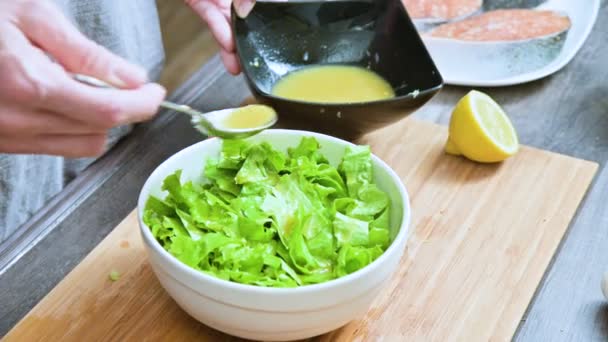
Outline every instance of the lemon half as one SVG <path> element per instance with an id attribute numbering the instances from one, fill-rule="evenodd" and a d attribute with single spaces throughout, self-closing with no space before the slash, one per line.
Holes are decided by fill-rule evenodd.
<path id="1" fill-rule="evenodd" d="M 519 146 L 517 134 L 511 122 L 500 106 L 489 96 L 481 92 L 472 90 L 458 102 L 452 113 L 449 128 L 449 137 L 445 147 L 446 154 L 461 155 L 478 162 L 490 163 L 502 161 L 517 153 Z"/>

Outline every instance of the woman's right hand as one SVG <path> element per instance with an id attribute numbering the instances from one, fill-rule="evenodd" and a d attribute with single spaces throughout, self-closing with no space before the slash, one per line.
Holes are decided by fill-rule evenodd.
<path id="1" fill-rule="evenodd" d="M 49 0 L 14 0 L 0 2 L 0 153 L 43 154 L 60 155 L 72 157 L 98 156 L 104 152 L 108 130 L 116 126 L 147 120 L 155 114 L 166 93 L 164 88 L 157 84 L 147 83 L 146 72 L 141 68 L 126 61 L 88 39 L 77 30 Z M 87 86 L 72 79 L 68 72 L 81 73 L 104 80 L 125 90 L 101 89 Z"/>

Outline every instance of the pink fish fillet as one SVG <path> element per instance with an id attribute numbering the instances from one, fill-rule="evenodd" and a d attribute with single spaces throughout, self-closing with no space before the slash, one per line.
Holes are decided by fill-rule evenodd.
<path id="1" fill-rule="evenodd" d="M 545 37 L 563 32 L 569 29 L 571 25 L 570 19 L 566 16 L 553 11 L 541 10 L 517 9 L 510 9 L 508 10 L 498 10 L 489 12 L 457 22 L 445 24 L 439 26 L 428 33 L 430 36 L 470 41 L 514 41 Z"/>

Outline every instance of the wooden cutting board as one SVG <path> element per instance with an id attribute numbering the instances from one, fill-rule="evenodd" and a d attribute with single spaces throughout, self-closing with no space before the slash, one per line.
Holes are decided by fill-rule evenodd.
<path id="1" fill-rule="evenodd" d="M 400 269 L 363 318 L 318 339 L 322 341 L 376 341 L 382 337 L 391 341 L 506 341 L 512 337 L 532 297 L 597 169 L 597 164 L 565 156 L 525 147 L 513 158 L 501 164 L 481 165 L 459 158 L 445 155 L 442 150 L 447 129 L 433 124 L 408 119 L 364 138 L 360 143 L 366 143 L 400 175 L 410 194 L 413 214 L 413 229 Z M 5 341 L 142 341 L 234 340 L 191 319 L 179 308 L 161 287 L 148 264 L 138 230 L 136 215 L 134 211 L 97 247 L 5 337 Z M 122 275 L 118 281 L 110 281 L 108 275 L 114 269 Z"/>

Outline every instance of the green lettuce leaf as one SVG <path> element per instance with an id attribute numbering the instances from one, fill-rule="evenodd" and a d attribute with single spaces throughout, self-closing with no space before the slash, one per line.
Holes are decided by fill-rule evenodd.
<path id="1" fill-rule="evenodd" d="M 364 185 L 372 183 L 372 165 L 371 154 L 369 146 L 356 146 L 354 147 L 348 147 L 345 152 L 343 159 L 339 167 L 339 170 L 345 178 L 348 191 L 350 197 L 356 197 L 360 188 Z"/>
<path id="2" fill-rule="evenodd" d="M 383 253 L 382 247 L 363 247 L 346 245 L 341 248 L 339 252 L 337 268 L 336 272 L 339 277 L 347 275 L 356 271 L 368 265 L 369 264 Z"/>
<path id="3" fill-rule="evenodd" d="M 209 159 L 206 164 L 204 172 L 205 177 L 220 189 L 236 196 L 240 195 L 241 188 L 235 181 L 235 177 L 237 173 L 237 170 L 224 168 L 219 168 L 219 162 L 215 160 Z"/>
<path id="4" fill-rule="evenodd" d="M 288 149 L 288 153 L 289 157 L 293 160 L 297 160 L 302 157 L 310 160 L 317 164 L 329 163 L 328 162 L 327 158 L 320 153 L 320 145 L 316 139 L 312 137 L 303 137 L 297 147 Z"/>
<path id="5" fill-rule="evenodd" d="M 369 243 L 369 223 L 367 222 L 350 217 L 338 212 L 335 214 L 335 218 L 333 223 L 334 227 L 334 231 L 338 246 L 350 245 L 355 246 L 367 246 Z"/>
<path id="6" fill-rule="evenodd" d="M 222 149 L 220 153 L 220 158 L 217 167 L 224 169 L 239 170 L 246 156 L 247 150 L 249 148 L 249 144 L 242 140 L 231 139 L 229 140 L 224 140 L 222 145 Z"/>

